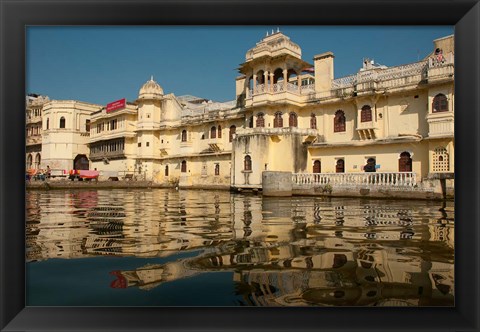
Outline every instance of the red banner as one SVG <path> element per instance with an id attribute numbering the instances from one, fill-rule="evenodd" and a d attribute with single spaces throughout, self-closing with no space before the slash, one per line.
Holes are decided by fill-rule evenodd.
<path id="1" fill-rule="evenodd" d="M 107 104 L 106 109 L 106 111 L 107 113 L 124 108 L 125 108 L 126 104 L 126 99 L 124 98 Z"/>

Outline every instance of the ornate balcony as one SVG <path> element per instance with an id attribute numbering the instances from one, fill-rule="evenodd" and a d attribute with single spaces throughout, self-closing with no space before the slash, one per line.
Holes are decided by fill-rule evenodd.
<path id="1" fill-rule="evenodd" d="M 281 83 L 269 84 L 261 84 L 257 85 L 252 89 L 248 90 L 248 95 L 246 101 L 246 106 L 257 106 L 255 105 L 271 102 L 276 102 L 282 100 L 298 104 L 306 102 L 311 94 L 315 94 L 315 88 L 313 84 L 309 85 L 299 86 L 295 84 L 280 82 Z"/>
<path id="2" fill-rule="evenodd" d="M 27 146 L 31 145 L 35 145 L 43 143 L 42 142 L 42 136 L 40 135 L 33 135 L 35 136 L 30 136 L 26 137 L 26 144 Z"/>
<path id="3" fill-rule="evenodd" d="M 90 152 L 89 158 L 90 160 L 95 161 L 101 160 L 105 158 L 108 159 L 120 159 L 125 158 L 125 151 L 121 150 L 119 151 L 100 152 L 94 153 Z"/>

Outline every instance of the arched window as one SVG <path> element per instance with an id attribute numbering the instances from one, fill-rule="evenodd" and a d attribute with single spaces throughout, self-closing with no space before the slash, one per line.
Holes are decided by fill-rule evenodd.
<path id="1" fill-rule="evenodd" d="M 297 115 L 296 113 L 292 112 L 289 115 L 289 127 L 296 127 L 298 126 Z"/>
<path id="2" fill-rule="evenodd" d="M 86 127 L 85 128 L 86 132 L 90 132 L 90 121 L 91 120 L 87 119 L 85 125 Z"/>
<path id="3" fill-rule="evenodd" d="M 376 172 L 376 160 L 373 158 L 369 158 L 367 161 L 366 165 L 364 167 L 364 171 L 367 172 Z"/>
<path id="4" fill-rule="evenodd" d="M 30 153 L 27 157 L 27 169 L 31 169 L 32 167 L 33 159 L 31 154 Z"/>
<path id="5" fill-rule="evenodd" d="M 65 118 L 63 117 L 60 118 L 59 128 L 65 128 Z"/>
<path id="6" fill-rule="evenodd" d="M 41 157 L 40 153 L 37 153 L 35 159 L 35 169 L 39 169 L 41 161 Z"/>
<path id="7" fill-rule="evenodd" d="M 364 105 L 361 110 L 361 122 L 368 122 L 372 121 L 372 111 L 370 106 L 368 105 Z"/>
<path id="8" fill-rule="evenodd" d="M 187 140 L 187 132 L 186 130 L 182 130 L 181 137 L 181 142 L 186 142 Z"/>
<path id="9" fill-rule="evenodd" d="M 265 127 L 264 114 L 262 113 L 258 113 L 257 116 L 256 123 L 256 127 Z"/>
<path id="10" fill-rule="evenodd" d="M 317 129 L 317 120 L 315 114 L 312 113 L 311 115 L 310 122 L 310 128 L 313 129 Z"/>
<path id="11" fill-rule="evenodd" d="M 47 118 L 46 125 L 46 130 L 49 130 L 49 118 Z"/>
<path id="12" fill-rule="evenodd" d="M 313 164 L 313 173 L 321 173 L 321 164 L 320 160 L 315 160 Z"/>
<path id="13" fill-rule="evenodd" d="M 237 126 L 233 125 L 230 127 L 229 136 L 229 142 L 232 142 L 233 140 L 233 136 L 235 135 L 236 131 L 236 127 Z"/>
<path id="14" fill-rule="evenodd" d="M 252 169 L 252 163 L 251 158 L 248 154 L 246 157 L 245 155 L 244 162 L 244 170 L 247 171 L 251 171 Z"/>
<path id="15" fill-rule="evenodd" d="M 283 82 L 283 70 L 281 68 L 277 68 L 274 72 L 273 83 L 276 84 L 276 83 Z"/>
<path id="16" fill-rule="evenodd" d="M 336 163 L 336 173 L 344 173 L 345 171 L 344 160 L 342 159 L 338 159 Z"/>
<path id="17" fill-rule="evenodd" d="M 265 71 L 261 70 L 259 71 L 258 71 L 256 75 L 257 75 L 257 83 L 258 85 L 266 83 L 264 81 L 264 72 Z"/>
<path id="18" fill-rule="evenodd" d="M 214 172 L 216 173 L 213 173 L 217 176 L 220 175 L 220 166 L 217 162 L 217 164 L 215 164 L 215 168 Z"/>
<path id="19" fill-rule="evenodd" d="M 399 172 L 412 172 L 412 161 L 410 153 L 406 152 L 402 152 L 400 155 L 399 162 Z"/>
<path id="20" fill-rule="evenodd" d="M 274 128 L 282 128 L 283 126 L 283 121 L 282 114 L 281 112 L 277 112 L 276 114 L 275 112 L 274 124 Z"/>
<path id="21" fill-rule="evenodd" d="M 212 128 L 211 126 L 210 137 L 212 139 L 216 138 L 216 128 L 214 125 Z"/>
<path id="22" fill-rule="evenodd" d="M 334 123 L 334 132 L 345 132 L 346 130 L 346 119 L 343 111 L 342 110 L 338 110 L 335 114 Z"/>
<path id="23" fill-rule="evenodd" d="M 434 97 L 432 107 L 432 112 L 447 112 L 448 110 L 448 103 L 447 98 L 446 96 L 442 94 L 439 94 Z"/>
<path id="24" fill-rule="evenodd" d="M 184 159 L 181 163 L 181 171 L 182 173 L 186 173 L 187 171 L 187 163 Z"/>
<path id="25" fill-rule="evenodd" d="M 169 176 L 169 167 L 167 164 L 165 167 L 165 176 Z"/>
<path id="26" fill-rule="evenodd" d="M 218 138 L 222 138 L 222 129 L 221 125 L 218 125 Z"/>

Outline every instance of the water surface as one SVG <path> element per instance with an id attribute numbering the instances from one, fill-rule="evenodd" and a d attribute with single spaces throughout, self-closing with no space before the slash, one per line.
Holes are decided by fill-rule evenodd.
<path id="1" fill-rule="evenodd" d="M 313 197 L 271 198 L 218 191 L 144 189 L 138 190 L 112 190 L 28 191 L 26 204 L 27 284 L 27 306 L 454 306 L 454 203 L 400 200 L 333 199 Z"/>

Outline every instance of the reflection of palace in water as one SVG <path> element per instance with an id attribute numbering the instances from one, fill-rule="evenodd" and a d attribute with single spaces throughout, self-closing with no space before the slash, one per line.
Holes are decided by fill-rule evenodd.
<path id="1" fill-rule="evenodd" d="M 453 245 L 454 241 L 453 210 L 448 206 L 438 207 L 442 203 L 423 202 L 399 206 L 375 202 L 347 204 L 347 200 L 327 200 L 319 198 L 272 198 L 232 194 L 224 192 L 156 190 L 123 192 L 99 190 L 70 193 L 48 192 L 28 192 L 27 213 L 33 217 L 27 221 L 27 260 L 32 261 L 53 258 L 73 258 L 103 255 L 146 257 L 166 257 L 184 251 L 199 251 L 194 257 L 184 258 L 162 264 L 142 266 L 128 271 L 111 271 L 113 279 L 111 287 L 118 288 L 137 287 L 147 290 L 164 283 L 189 277 L 205 272 L 232 271 L 239 303 L 246 305 L 433 305 L 452 305 L 454 292 Z"/>

